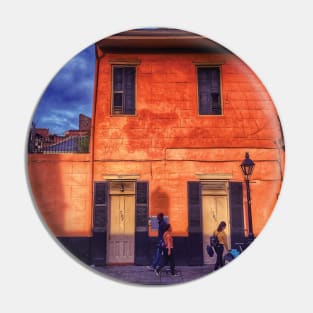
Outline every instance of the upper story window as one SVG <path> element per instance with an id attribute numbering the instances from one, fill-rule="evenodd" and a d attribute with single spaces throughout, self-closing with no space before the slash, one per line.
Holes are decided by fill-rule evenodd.
<path id="1" fill-rule="evenodd" d="M 135 115 L 135 90 L 136 66 L 124 66 L 120 65 L 120 66 L 115 65 L 113 68 L 113 87 L 112 94 L 113 92 L 112 103 L 112 114 L 116 114 Z"/>
<path id="2" fill-rule="evenodd" d="M 221 102 L 220 74 L 220 67 L 216 66 L 202 66 L 197 68 L 198 88 L 198 97 L 199 115 L 222 115 Z"/>

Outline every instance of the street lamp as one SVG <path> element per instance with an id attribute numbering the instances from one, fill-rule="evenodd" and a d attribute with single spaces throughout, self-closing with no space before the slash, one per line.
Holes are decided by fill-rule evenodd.
<path id="1" fill-rule="evenodd" d="M 248 242 L 249 243 L 253 241 L 255 237 L 254 237 L 252 221 L 251 204 L 250 191 L 249 178 L 252 174 L 255 165 L 253 161 L 249 158 L 249 154 L 247 151 L 245 154 L 245 158 L 241 164 L 240 166 L 243 174 L 245 178 L 246 188 L 247 194 L 248 214 L 248 223 L 249 227 Z"/>

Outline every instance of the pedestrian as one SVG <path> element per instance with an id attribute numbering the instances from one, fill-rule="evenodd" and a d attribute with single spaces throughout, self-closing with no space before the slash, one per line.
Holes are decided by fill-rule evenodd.
<path id="1" fill-rule="evenodd" d="M 219 268 L 224 266 L 224 261 L 223 257 L 224 249 L 228 250 L 227 236 L 225 231 L 226 225 L 227 224 L 223 221 L 221 221 L 219 225 L 212 235 L 217 236 L 218 242 L 216 246 L 214 248 L 217 256 L 214 270 L 216 270 Z"/>
<path id="2" fill-rule="evenodd" d="M 171 225 L 167 224 L 165 228 L 165 231 L 163 237 L 165 245 L 165 248 L 163 249 L 163 253 L 160 264 L 157 267 L 155 271 L 156 275 L 159 276 L 161 270 L 165 265 L 169 264 L 171 273 L 173 276 L 177 276 L 177 274 L 175 271 L 174 249 L 173 242 L 173 238 L 171 232 Z"/>
<path id="3" fill-rule="evenodd" d="M 159 264 L 160 262 L 162 250 L 163 245 L 164 247 L 163 235 L 165 231 L 165 226 L 166 228 L 167 223 L 164 218 L 164 215 L 161 211 L 157 216 L 158 224 L 158 228 L 157 247 L 151 265 L 147 266 L 148 269 L 154 271 Z"/>

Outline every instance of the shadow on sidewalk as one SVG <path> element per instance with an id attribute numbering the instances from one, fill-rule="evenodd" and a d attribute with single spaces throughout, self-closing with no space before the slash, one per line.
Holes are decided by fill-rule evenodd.
<path id="1" fill-rule="evenodd" d="M 148 270 L 146 266 L 137 266 L 125 265 L 123 266 L 92 266 L 91 268 L 98 273 L 109 279 L 112 279 L 118 282 L 122 283 L 126 283 L 146 285 L 171 285 L 183 283 L 195 280 L 201 278 L 205 277 L 210 274 L 213 270 L 214 265 L 194 266 L 176 266 L 177 277 L 170 274 L 169 268 L 165 267 L 161 272 L 159 276 L 156 275 L 154 271 Z"/>

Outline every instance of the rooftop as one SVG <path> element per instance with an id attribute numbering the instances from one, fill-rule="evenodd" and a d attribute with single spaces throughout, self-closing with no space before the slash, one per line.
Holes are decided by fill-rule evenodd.
<path id="1" fill-rule="evenodd" d="M 217 43 L 207 38 L 197 34 L 177 29 L 161 28 L 145 28 L 143 29 L 138 29 L 122 32 L 103 39 L 96 43 L 96 46 L 103 52 L 134 52 L 132 51 L 146 52 L 158 50 L 169 52 L 206 52 L 225 53 L 229 52 L 228 50 Z"/>

